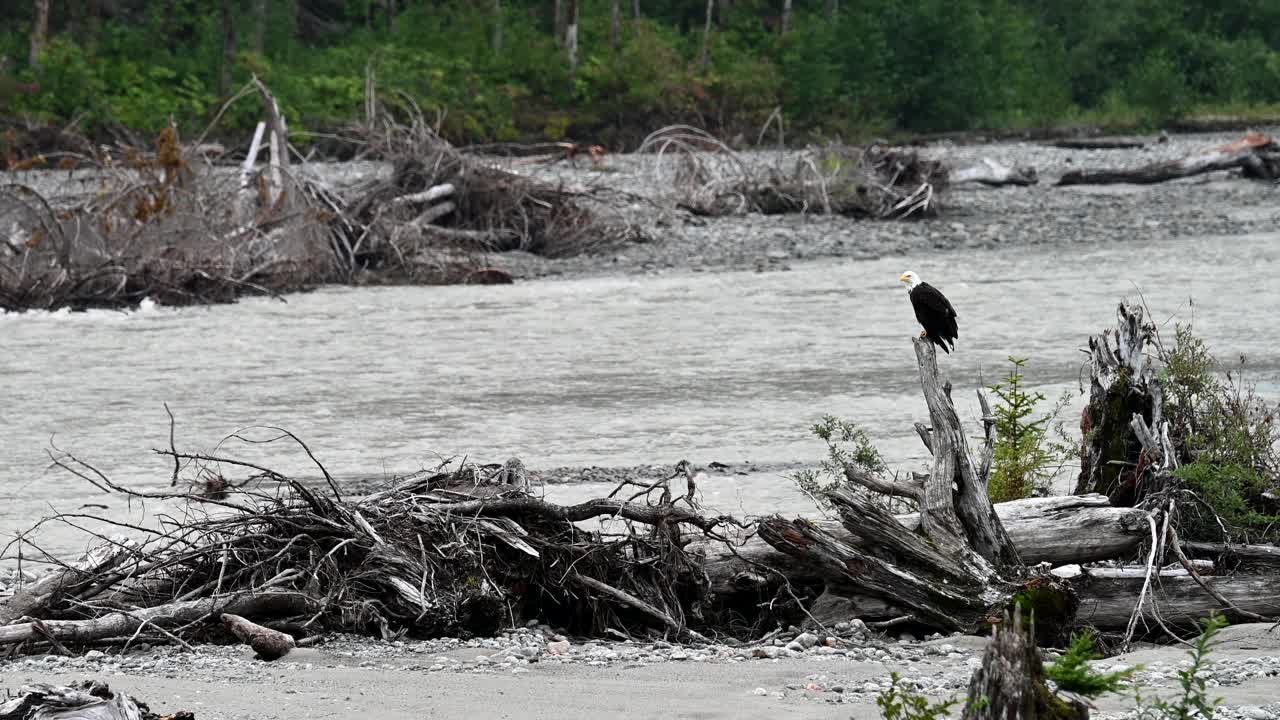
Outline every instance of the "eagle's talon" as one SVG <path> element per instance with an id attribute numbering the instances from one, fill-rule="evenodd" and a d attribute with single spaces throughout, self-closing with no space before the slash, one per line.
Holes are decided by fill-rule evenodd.
<path id="1" fill-rule="evenodd" d="M 927 336 L 927 331 L 922 330 L 919 335 L 920 338 L 926 338 Z"/>

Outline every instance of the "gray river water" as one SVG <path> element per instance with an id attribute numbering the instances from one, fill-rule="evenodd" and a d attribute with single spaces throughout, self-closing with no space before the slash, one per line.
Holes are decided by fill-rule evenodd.
<path id="1" fill-rule="evenodd" d="M 1087 336 L 1114 323 L 1116 301 L 1141 291 L 1161 322 L 1191 320 L 1221 358 L 1247 355 L 1249 375 L 1270 398 L 1280 395 L 1280 347 L 1269 333 L 1280 308 L 1280 234 L 1140 243 L 962 252 L 867 261 L 817 261 L 770 273 L 674 273 L 658 276 L 529 281 L 515 285 L 324 290 L 277 301 L 256 298 L 225 307 L 0 316 L 0 531 L 9 537 L 50 513 L 100 502 L 113 517 L 136 516 L 145 509 L 102 494 L 82 480 L 48 469 L 51 442 L 91 463 L 118 482 L 141 488 L 167 486 L 172 463 L 150 451 L 168 444 L 167 402 L 176 416 L 179 448 L 208 450 L 237 429 L 256 424 L 285 427 L 303 438 L 339 481 L 386 478 L 434 464 L 438 455 L 466 454 L 490 462 L 517 455 L 531 468 L 713 461 L 781 465 L 813 462 L 823 450 L 806 428 L 828 412 L 862 423 L 895 467 L 912 469 L 926 459 L 911 423 L 925 417 L 909 338 L 919 330 L 897 276 L 909 267 L 944 290 L 958 310 L 960 333 L 956 354 L 941 357 L 963 417 L 977 417 L 973 387 L 999 379 L 1010 353 L 1029 358 L 1028 381 L 1052 396 L 1078 387 Z M 778 471 L 711 477 L 701 485 L 710 505 L 730 510 L 802 512 L 812 507 Z M 317 476 L 301 450 L 279 446 L 222 448 L 290 474 Z M 61 555 L 83 549 L 83 541 L 67 531 L 43 533 L 44 548 Z M 569 500 L 600 488 L 549 485 L 547 494 Z"/>

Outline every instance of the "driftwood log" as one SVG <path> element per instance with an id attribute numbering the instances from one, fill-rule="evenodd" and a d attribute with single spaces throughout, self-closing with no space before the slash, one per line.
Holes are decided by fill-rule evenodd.
<path id="1" fill-rule="evenodd" d="M 297 646 L 293 637 L 283 632 L 259 625 L 235 614 L 225 613 L 221 614 L 221 622 L 236 638 L 249 645 L 260 658 L 269 661 L 283 657 Z"/>
<path id="2" fill-rule="evenodd" d="M 268 593 L 227 598 L 207 598 L 169 603 L 153 607 L 130 610 L 110 610 L 97 617 L 82 620 L 52 619 L 39 619 L 0 626 L 0 646 L 36 641 L 48 641 L 56 646 L 65 644 L 86 645 L 113 638 L 127 638 L 143 629 L 151 628 L 163 635 L 171 628 L 214 618 L 219 611 L 265 618 L 314 612 L 319 606 L 317 602 L 299 593 Z"/>
<path id="3" fill-rule="evenodd" d="M 194 714 L 184 711 L 161 717 L 149 711 L 146 705 L 136 701 L 125 693 L 111 690 L 106 684 L 95 680 L 82 680 L 67 686 L 38 683 L 20 686 L 17 696 L 0 704 L 0 720 L 193 720 Z"/>
<path id="4" fill-rule="evenodd" d="M 934 457 L 932 472 L 922 480 L 895 481 L 846 467 L 846 477 L 862 488 L 842 487 L 828 496 L 850 537 L 837 538 L 807 519 L 786 520 L 777 515 L 759 521 L 759 534 L 771 546 L 798 561 L 823 568 L 830 583 L 841 587 L 841 594 L 869 595 L 908 610 L 921 624 L 973 632 L 1004 607 L 1021 588 L 1023 568 L 1016 549 L 990 501 L 986 488 L 994 439 L 994 421 L 986 411 L 985 442 L 978 459 L 972 455 L 951 398 L 939 375 L 934 346 L 923 338 L 913 338 L 920 379 L 932 423 L 929 445 Z M 920 508 L 920 531 L 909 531 L 865 490 L 887 492 L 914 500 Z M 985 411 L 986 399 L 978 393 Z"/>
<path id="5" fill-rule="evenodd" d="M 1083 150 L 1140 149 L 1147 146 L 1148 141 L 1142 138 L 1118 137 L 1094 137 L 1092 138 L 1066 138 L 1047 141 L 1045 145 L 1064 149 Z"/>
<path id="6" fill-rule="evenodd" d="M 1240 141 L 1214 148 L 1198 154 L 1175 160 L 1126 169 L 1075 170 L 1063 174 L 1057 184 L 1061 186 L 1089 184 L 1153 184 L 1216 171 L 1240 169 L 1249 177 L 1264 179 L 1280 178 L 1280 159 L 1275 142 L 1269 136 L 1259 133 L 1252 133 Z"/>
<path id="7" fill-rule="evenodd" d="M 949 175 L 949 181 L 952 185 L 973 182 L 989 186 L 1027 186 L 1037 184 L 1039 180 L 1037 172 L 1032 166 L 1013 167 L 1007 166 L 991 158 L 983 158 L 973 166 L 952 170 Z"/>
<path id="8" fill-rule="evenodd" d="M 1141 541 L 1148 535 L 1145 511 L 1112 506 L 1105 496 L 1093 494 L 1082 496 L 1060 496 L 1024 499 L 995 504 L 994 508 L 1023 562 L 1031 566 L 1045 561 L 1054 566 L 1135 557 Z M 799 562 L 775 549 L 756 534 L 739 544 L 729 545 L 719 542 L 700 542 L 690 548 L 702 559 L 714 593 L 723 595 L 746 591 L 769 591 L 781 584 L 784 578 L 795 584 L 823 583 L 825 574 L 821 566 Z M 814 522 L 821 530 L 846 543 L 858 542 L 838 520 Z M 894 515 L 905 531 L 917 532 L 920 524 L 918 513 Z"/>
<path id="9" fill-rule="evenodd" d="M 1138 605 L 1146 578 L 1146 568 L 1089 568 L 1071 583 L 1080 597 L 1075 622 L 1104 630 L 1120 630 L 1125 628 Z M 1197 622 L 1215 610 L 1234 620 L 1242 619 L 1240 614 L 1224 606 L 1204 590 L 1185 569 L 1163 570 L 1152 578 L 1152 587 L 1138 617 L 1150 627 L 1159 630 L 1159 623 L 1184 630 L 1194 629 Z M 1269 618 L 1280 618 L 1280 575 L 1273 573 L 1264 575 L 1201 576 L 1206 583 L 1238 610 Z"/>
<path id="10" fill-rule="evenodd" d="M 1274 545 L 1232 544 L 1198 542 L 1191 541 L 1182 543 L 1182 550 L 1192 556 L 1219 558 L 1229 562 L 1238 562 L 1243 565 L 1253 565 L 1261 567 L 1267 567 L 1280 568 L 1280 546 Z"/>

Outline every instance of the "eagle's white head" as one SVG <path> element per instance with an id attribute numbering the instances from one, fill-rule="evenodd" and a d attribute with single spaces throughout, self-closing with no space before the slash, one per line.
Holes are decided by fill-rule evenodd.
<path id="1" fill-rule="evenodd" d="M 908 270 L 901 274 L 899 280 L 906 285 L 907 289 L 911 290 L 917 287 L 921 282 L 919 276 L 913 271 Z"/>

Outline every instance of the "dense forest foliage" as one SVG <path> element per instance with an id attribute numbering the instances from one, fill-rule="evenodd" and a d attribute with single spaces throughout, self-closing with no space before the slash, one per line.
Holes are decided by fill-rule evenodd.
<path id="1" fill-rule="evenodd" d="M 778 108 L 790 135 L 1035 127 L 1087 121 L 1152 126 L 1204 110 L 1254 111 L 1280 101 L 1280 0 L 1110 0 L 1104 3 L 1051 0 L 2 0 L 6 22 L 0 34 L 0 113 L 11 119 L 67 124 L 96 136 L 121 128 L 152 132 L 173 117 L 187 132 L 198 131 L 254 72 L 279 95 L 294 126 L 319 133 L 358 119 L 364 112 L 366 78 L 372 73 L 382 100 L 417 104 L 457 142 L 576 138 L 621 147 L 666 123 L 693 123 L 729 138 L 742 132 L 752 140 Z M 219 123 L 219 133 L 240 135 L 259 118 L 258 104 L 238 103 Z"/>

